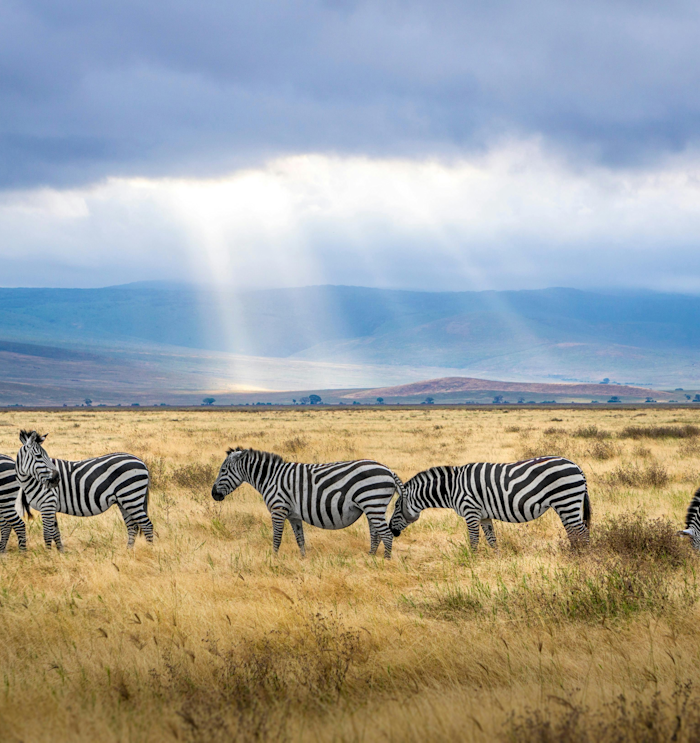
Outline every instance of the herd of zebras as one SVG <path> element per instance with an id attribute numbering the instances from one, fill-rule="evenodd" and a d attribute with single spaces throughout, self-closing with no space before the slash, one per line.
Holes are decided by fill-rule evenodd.
<path id="1" fill-rule="evenodd" d="M 471 547 L 478 546 L 480 526 L 490 547 L 497 547 L 492 520 L 519 523 L 532 521 L 552 507 L 562 521 L 571 542 L 588 541 L 591 511 L 585 475 L 577 465 L 562 457 L 541 457 L 513 463 L 477 463 L 456 467 L 434 467 L 417 474 L 404 484 L 389 468 L 373 460 L 312 464 L 286 462 L 274 453 L 239 448 L 229 449 L 212 489 L 212 497 L 219 502 L 246 481 L 261 494 L 273 520 L 273 551 L 278 552 L 286 520 L 290 522 L 302 556 L 305 552 L 303 522 L 325 529 L 340 529 L 350 525 L 366 514 L 370 532 L 370 554 L 375 554 L 381 541 L 384 545 L 384 557 L 391 557 L 392 541 L 427 508 L 451 508 L 466 521 Z M 0 553 L 5 551 L 12 529 L 16 532 L 20 550 L 26 550 L 26 530 L 22 515 L 30 517 L 32 508 L 41 513 L 45 546 L 63 550 L 56 513 L 84 516 L 99 515 L 116 503 L 127 526 L 129 548 L 140 530 L 148 541 L 153 542 L 153 526 L 148 516 L 149 474 L 145 463 L 131 454 L 117 453 L 80 461 L 53 460 L 42 446 L 47 436 L 24 430 L 20 432 L 21 447 L 16 459 L 0 454 Z M 690 536 L 693 546 L 700 550 L 700 488 L 691 502 L 682 534 Z M 386 519 L 386 511 L 396 491 L 399 495 L 389 524 Z"/>

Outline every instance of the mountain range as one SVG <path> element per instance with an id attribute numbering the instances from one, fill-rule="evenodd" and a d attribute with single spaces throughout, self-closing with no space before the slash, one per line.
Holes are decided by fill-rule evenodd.
<path id="1" fill-rule="evenodd" d="M 0 404 L 32 401 L 41 387 L 41 399 L 59 402 L 88 394 L 125 400 L 140 396 L 198 396 L 203 390 L 233 395 L 246 390 L 381 388 L 439 377 L 472 377 L 522 382 L 627 383 L 646 388 L 694 388 L 700 385 L 700 297 L 679 294 L 594 292 L 560 288 L 527 291 L 427 292 L 332 286 L 240 291 L 153 282 L 95 289 L 0 289 Z"/>

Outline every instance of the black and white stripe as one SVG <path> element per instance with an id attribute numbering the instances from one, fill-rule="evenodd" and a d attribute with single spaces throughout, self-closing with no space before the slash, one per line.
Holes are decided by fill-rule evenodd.
<path id="1" fill-rule="evenodd" d="M 396 489 L 402 494 L 402 483 L 390 469 L 372 460 L 362 460 L 324 464 L 310 464 L 288 463 L 276 454 L 249 449 L 238 449 L 228 451 L 212 490 L 213 499 L 220 501 L 244 482 L 249 483 L 261 494 L 272 517 L 273 529 L 273 548 L 276 553 L 279 549 L 286 519 L 290 522 L 302 555 L 306 554 L 302 522 L 326 529 L 339 529 L 347 527 L 359 519 L 363 513 L 367 516 L 371 536 L 370 554 L 375 554 L 381 540 L 384 544 L 384 557 L 390 559 L 393 537 L 386 521 L 386 510 Z"/>
<path id="2" fill-rule="evenodd" d="M 572 542 L 588 541 L 591 512 L 585 476 L 575 463 L 560 457 L 542 457 L 514 463 L 475 463 L 457 467 L 435 467 L 419 473 L 404 484 L 405 496 L 398 499 L 390 524 L 393 534 L 397 537 L 407 525 L 417 520 L 424 508 L 452 508 L 466 520 L 471 546 L 477 548 L 480 524 L 490 546 L 497 547 L 492 519 L 519 524 L 536 519 L 551 507 L 559 516 Z"/>
<path id="3" fill-rule="evenodd" d="M 686 528 L 678 533 L 680 535 L 689 536 L 692 547 L 700 551 L 700 488 L 698 488 L 694 494 L 689 505 L 686 515 Z"/>
<path id="4" fill-rule="evenodd" d="M 14 459 L 5 455 L 0 455 L 0 553 L 5 552 L 13 528 L 17 536 L 20 550 L 26 550 L 26 528 L 21 515 L 21 490 L 16 474 L 16 467 Z"/>
<path id="5" fill-rule="evenodd" d="M 62 513 L 78 516 L 92 516 L 102 513 L 115 504 L 119 507 L 127 527 L 129 548 L 133 546 L 139 528 L 150 543 L 153 539 L 153 529 L 148 513 L 149 472 L 144 462 L 131 454 L 117 453 L 80 461 L 69 461 L 50 458 L 42 446 L 45 436 L 41 436 L 35 431 L 21 431 L 20 438 L 22 445 L 17 458 L 17 474 L 25 502 L 42 513 L 44 541 L 48 549 L 54 541 L 60 551 L 62 546 L 55 513 Z"/>

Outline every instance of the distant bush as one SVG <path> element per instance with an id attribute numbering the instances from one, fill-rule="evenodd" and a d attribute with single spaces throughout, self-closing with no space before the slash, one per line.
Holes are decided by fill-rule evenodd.
<path id="1" fill-rule="evenodd" d="M 605 481 L 608 485 L 615 486 L 640 487 L 664 487 L 670 481 L 670 477 L 667 471 L 662 465 L 657 462 L 652 462 L 645 467 L 641 467 L 636 464 L 627 464 L 619 466 L 607 474 Z"/>
<path id="2" fill-rule="evenodd" d="M 216 479 L 218 472 L 218 468 L 211 464 L 193 462 L 175 468 L 172 473 L 172 479 L 178 486 L 193 489 L 211 487 Z"/>
<path id="3" fill-rule="evenodd" d="M 680 426 L 627 426 L 618 434 L 622 438 L 638 439 L 643 438 L 672 438 L 683 439 L 695 437 L 700 435 L 700 428 L 696 426 L 687 424 Z"/>
<path id="4" fill-rule="evenodd" d="M 572 435 L 579 438 L 594 439 L 606 439 L 611 438 L 612 434 L 609 432 L 598 428 L 595 424 L 578 428 Z"/>

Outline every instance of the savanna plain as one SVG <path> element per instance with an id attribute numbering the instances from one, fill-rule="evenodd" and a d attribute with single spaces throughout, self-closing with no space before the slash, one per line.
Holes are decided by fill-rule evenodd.
<path id="1" fill-rule="evenodd" d="M 39 515 L 29 525 L 29 552 L 19 554 L 14 536 L 0 566 L 0 739 L 11 741 L 464 741 L 688 741 L 700 739 L 700 559 L 675 531 L 683 526 L 686 507 L 700 480 L 700 413 L 690 409 L 585 410 L 581 409 L 383 409 L 203 410 L 71 410 L 51 412 L 9 411 L 0 413 L 0 452 L 16 454 L 20 427 L 50 433 L 45 445 L 52 457 L 79 459 L 112 451 L 130 451 L 147 461 L 153 478 L 149 510 L 158 536 L 151 547 L 140 536 L 133 551 L 126 550 L 126 531 L 117 509 L 93 518 L 58 517 L 66 553 L 44 550 Z M 565 455 L 580 465 L 587 476 L 593 510 L 591 546 L 571 548 L 554 512 L 526 525 L 495 524 L 500 549 L 494 553 L 482 540 L 476 553 L 469 549 L 465 524 L 451 511 L 428 511 L 395 542 L 392 561 L 368 555 L 369 535 L 365 517 L 348 529 L 333 532 L 306 526 L 307 558 L 301 558 L 288 525 L 278 557 L 272 554 L 271 522 L 260 496 L 246 484 L 219 504 L 211 500 L 211 486 L 229 445 L 274 451 L 293 461 L 320 462 L 369 457 L 387 464 L 404 480 L 432 465 L 515 460 L 545 454 Z"/>

